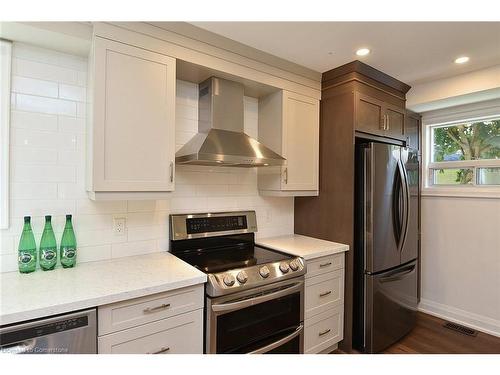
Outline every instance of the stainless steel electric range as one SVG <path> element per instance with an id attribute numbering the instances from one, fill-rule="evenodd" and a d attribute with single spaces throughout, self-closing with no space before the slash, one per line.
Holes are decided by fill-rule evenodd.
<path id="1" fill-rule="evenodd" d="M 304 284 L 305 264 L 304 259 L 254 245 L 254 234 L 257 230 L 257 225 L 255 211 L 191 214 L 170 215 L 171 253 L 207 274 L 208 280 L 205 289 L 206 300 L 205 309 L 205 353 L 303 353 Z"/>

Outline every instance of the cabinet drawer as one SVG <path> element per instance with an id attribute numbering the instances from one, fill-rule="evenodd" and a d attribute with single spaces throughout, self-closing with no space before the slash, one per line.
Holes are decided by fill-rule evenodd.
<path id="1" fill-rule="evenodd" d="M 344 268 L 336 271 L 306 279 L 305 288 L 305 317 L 306 319 L 313 316 L 337 306 L 343 304 L 344 296 Z"/>
<path id="2" fill-rule="evenodd" d="M 187 312 L 203 307 L 203 285 L 199 285 L 194 287 L 184 288 L 139 298 L 102 306 L 98 307 L 98 336 L 122 330 Z"/>
<path id="3" fill-rule="evenodd" d="M 343 339 L 343 313 L 344 305 L 339 306 L 334 308 L 305 321 L 304 347 L 304 353 L 309 354 L 318 353 L 334 345 Z"/>
<path id="4" fill-rule="evenodd" d="M 203 309 L 199 309 L 194 311 L 173 317 L 142 325 L 133 328 L 103 336 L 98 337 L 98 354 L 203 354 Z"/>
<path id="5" fill-rule="evenodd" d="M 336 254 L 315 259 L 307 262 L 307 271 L 306 278 L 315 276 L 336 270 L 344 268 L 344 253 Z"/>

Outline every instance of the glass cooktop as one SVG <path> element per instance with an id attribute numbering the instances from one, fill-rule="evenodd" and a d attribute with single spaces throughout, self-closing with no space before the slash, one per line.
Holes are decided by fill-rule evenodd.
<path id="1" fill-rule="evenodd" d="M 176 256 L 205 273 L 215 273 L 222 272 L 227 270 L 254 266 L 262 264 L 276 262 L 293 258 L 292 256 L 272 250 L 256 246 L 252 244 L 240 244 L 242 245 L 231 246 L 179 253 L 175 253 Z"/>

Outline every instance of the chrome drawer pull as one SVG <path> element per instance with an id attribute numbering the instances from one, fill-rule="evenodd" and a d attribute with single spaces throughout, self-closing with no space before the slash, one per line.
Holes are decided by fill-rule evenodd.
<path id="1" fill-rule="evenodd" d="M 149 307 L 143 310 L 144 313 L 150 313 L 170 307 L 170 304 L 162 304 L 162 305 L 154 307 L 153 308 Z"/>
<path id="2" fill-rule="evenodd" d="M 322 336 L 330 332 L 331 330 L 332 329 L 328 329 L 319 333 L 319 336 Z"/>
<path id="3" fill-rule="evenodd" d="M 327 296 L 328 295 L 332 293 L 331 289 L 330 291 L 324 292 L 318 295 L 321 297 Z"/>
<path id="4" fill-rule="evenodd" d="M 160 350 L 155 352 L 149 353 L 147 354 L 161 354 L 166 352 L 170 350 L 170 347 L 162 347 Z"/>
<path id="5" fill-rule="evenodd" d="M 332 262 L 328 262 L 326 263 L 320 264 L 319 267 L 321 268 L 326 267 L 332 265 Z"/>

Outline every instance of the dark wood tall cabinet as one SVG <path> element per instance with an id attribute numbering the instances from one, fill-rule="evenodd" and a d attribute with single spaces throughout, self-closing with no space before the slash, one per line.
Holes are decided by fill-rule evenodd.
<path id="1" fill-rule="evenodd" d="M 344 326 L 344 339 L 341 343 L 341 349 L 348 352 L 352 350 L 353 283 L 354 236 L 355 142 L 356 136 L 371 138 L 383 137 L 392 139 L 397 143 L 406 144 L 408 136 L 411 142 L 418 142 L 418 131 L 415 139 L 415 128 L 420 125 L 414 121 L 417 115 L 409 116 L 405 108 L 406 94 L 411 87 L 404 83 L 359 61 L 355 61 L 324 73 L 322 77 L 322 96 L 320 106 L 320 156 L 319 197 L 295 197 L 295 233 L 348 244 L 351 250 L 346 253 L 345 305 Z"/>

